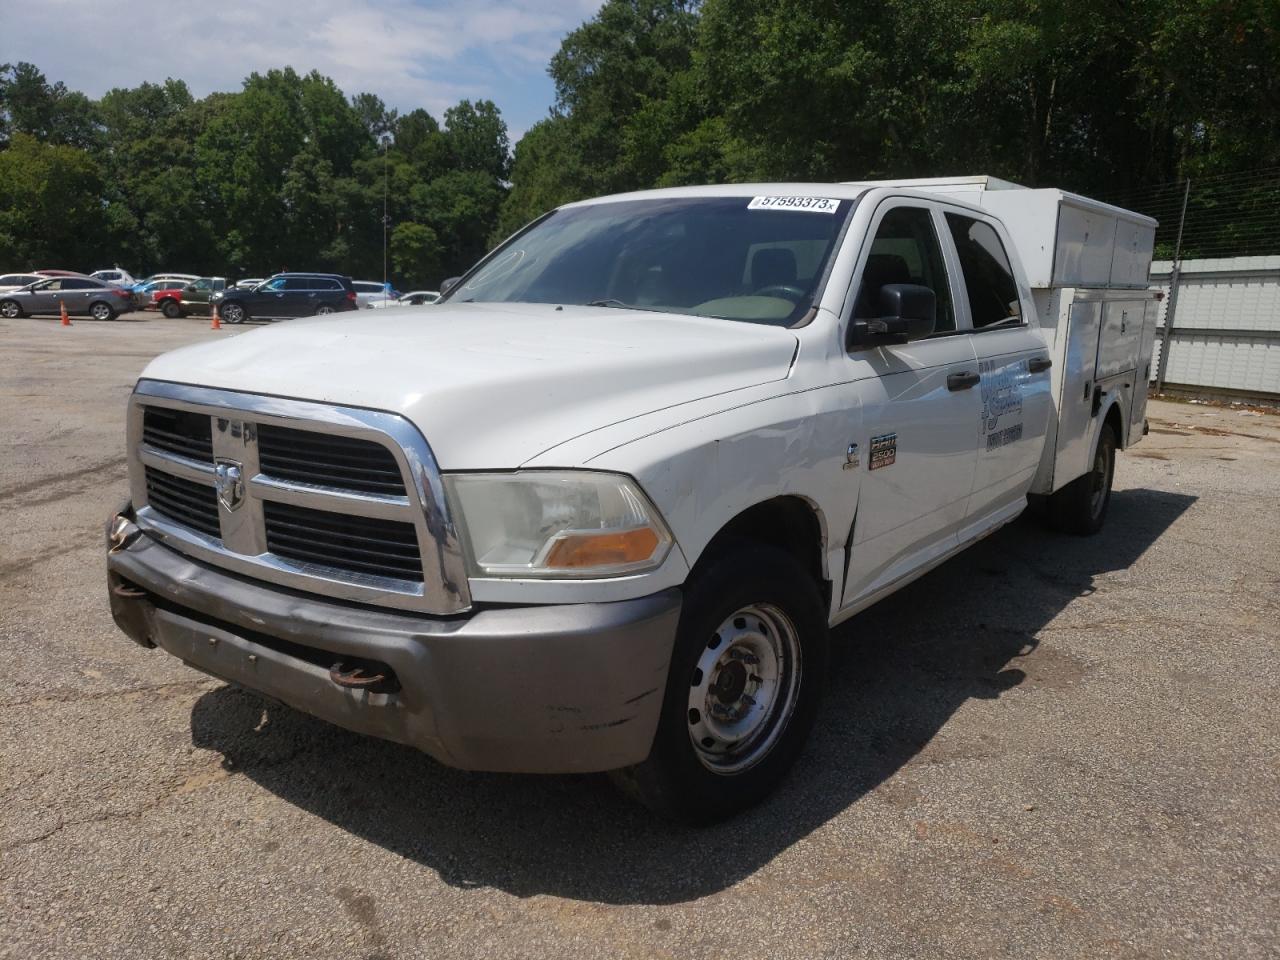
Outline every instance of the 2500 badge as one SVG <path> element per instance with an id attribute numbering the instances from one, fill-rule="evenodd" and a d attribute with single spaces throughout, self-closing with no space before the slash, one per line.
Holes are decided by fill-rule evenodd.
<path id="1" fill-rule="evenodd" d="M 888 434 L 872 437 L 870 443 L 869 470 L 874 470 L 892 465 L 896 460 L 896 447 L 897 437 L 896 432 Z"/>

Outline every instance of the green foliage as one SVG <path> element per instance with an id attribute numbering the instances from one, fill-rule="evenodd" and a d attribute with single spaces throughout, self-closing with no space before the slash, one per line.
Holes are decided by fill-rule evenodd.
<path id="1" fill-rule="evenodd" d="M 484 252 L 507 190 L 509 143 L 505 124 L 494 103 L 464 101 L 446 112 L 444 129 L 423 109 L 400 116 L 371 93 L 346 98 L 326 76 L 285 69 L 248 76 L 240 92 L 195 100 L 181 80 L 112 90 L 95 102 L 48 81 L 33 64 L 0 67 L 0 261 L 6 269 L 39 265 L 93 269 L 116 262 L 142 274 L 161 267 L 232 276 L 264 275 L 284 268 L 333 270 L 361 277 L 382 278 L 385 206 L 388 246 L 397 281 L 425 287 L 464 270 Z"/>
<path id="2" fill-rule="evenodd" d="M 988 173 L 1032 185 L 1054 185 L 1103 196 L 1120 196 L 1150 183 L 1280 165 L 1280 5 L 1271 0 L 983 0 L 707 0 L 701 4 L 654 0 L 607 0 L 596 16 L 566 38 L 548 68 L 558 91 L 553 117 L 533 127 L 516 147 L 511 188 L 497 231 L 509 230 L 563 201 L 612 191 L 685 183 L 766 180 L 836 180 Z M 1270 192 L 1249 202 L 1259 209 L 1275 199 Z M 1242 229 L 1224 221 L 1219 233 Z"/>

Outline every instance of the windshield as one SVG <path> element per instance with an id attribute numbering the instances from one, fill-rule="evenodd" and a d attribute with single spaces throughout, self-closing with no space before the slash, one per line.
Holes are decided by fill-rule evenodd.
<path id="1" fill-rule="evenodd" d="M 612 306 L 681 313 L 784 326 L 794 323 L 807 313 L 854 201 L 811 197 L 690 197 L 610 202 L 557 210 L 496 251 L 444 299 L 451 302 L 528 302 Z"/>

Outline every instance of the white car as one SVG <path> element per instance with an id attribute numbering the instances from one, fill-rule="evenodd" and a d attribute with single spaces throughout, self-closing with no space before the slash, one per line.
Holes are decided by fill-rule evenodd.
<path id="1" fill-rule="evenodd" d="M 377 301 L 370 304 L 371 307 L 380 308 L 404 306 L 416 306 L 434 304 L 442 295 L 437 291 L 412 291 L 412 292 L 404 294 L 393 300 Z"/>
<path id="2" fill-rule="evenodd" d="M 47 278 L 43 275 L 32 273 L 12 273 L 0 275 L 0 292 L 5 292 L 21 288 Z"/>
<path id="3" fill-rule="evenodd" d="M 89 275 L 95 279 L 115 286 L 128 287 L 133 287 L 137 282 L 131 274 L 119 267 L 95 271 Z"/>
<path id="4" fill-rule="evenodd" d="M 363 281 L 353 280 L 352 284 L 357 296 L 358 307 L 364 308 L 387 305 L 395 302 L 399 295 L 387 284 L 375 281 Z"/>
<path id="5" fill-rule="evenodd" d="M 326 317 L 197 345 L 154 359 L 135 386 L 127 421 L 131 503 L 109 525 L 108 578 L 113 617 L 126 634 L 213 675 L 351 729 L 414 746 L 457 768 L 511 772 L 613 772 L 626 789 L 657 809 L 699 822 L 728 816 L 765 796 L 798 757 L 813 724 L 828 662 L 828 630 L 1014 519 L 1038 496 L 1061 530 L 1094 533 L 1107 515 L 1116 451 L 1141 440 L 1157 310 L 1147 286 L 1155 220 L 1054 189 L 1025 189 L 985 177 L 895 184 L 762 184 L 662 189 L 564 205 L 499 247 L 448 289 L 432 312 L 396 311 L 370 326 Z"/>

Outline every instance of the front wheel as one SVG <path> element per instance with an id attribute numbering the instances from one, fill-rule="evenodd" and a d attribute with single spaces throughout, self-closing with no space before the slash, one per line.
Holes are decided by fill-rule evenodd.
<path id="1" fill-rule="evenodd" d="M 16 301 L 10 300 L 4 300 L 0 302 L 0 316 L 9 319 L 14 319 L 22 317 L 23 313 L 21 307 Z"/>
<path id="2" fill-rule="evenodd" d="M 760 801 L 778 784 L 797 757 L 811 730 L 826 672 L 828 641 L 826 610 L 814 581 L 791 555 L 770 546 L 740 543 L 722 550 L 688 585 L 674 649 L 659 724 L 650 756 L 640 764 L 612 773 L 616 783 L 650 808 L 680 819 L 704 823 L 724 819 Z"/>
<path id="3" fill-rule="evenodd" d="M 211 311 L 216 313 L 220 319 L 232 324 L 238 324 L 243 322 L 247 318 L 247 314 L 244 308 L 240 303 L 234 302 L 211 306 Z"/>
<path id="4" fill-rule="evenodd" d="M 1064 532 L 1085 536 L 1097 533 L 1104 524 L 1112 490 L 1117 442 L 1114 431 L 1110 425 L 1102 425 L 1095 449 L 1095 455 L 1087 472 L 1049 497 L 1049 518 L 1054 527 Z"/>
<path id="5" fill-rule="evenodd" d="M 162 303 L 161 310 L 165 318 L 174 319 L 181 317 L 181 308 L 176 300 L 170 299 L 166 299 Z"/>
<path id="6" fill-rule="evenodd" d="M 94 320 L 103 321 L 108 321 L 114 319 L 115 312 L 109 303 L 98 301 L 90 305 L 89 314 Z"/>

